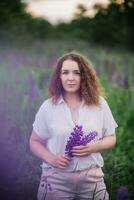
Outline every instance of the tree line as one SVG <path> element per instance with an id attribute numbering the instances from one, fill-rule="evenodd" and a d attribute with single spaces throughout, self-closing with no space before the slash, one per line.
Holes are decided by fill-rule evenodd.
<path id="1" fill-rule="evenodd" d="M 44 40 L 54 38 L 63 38 L 67 39 L 76 38 L 84 40 L 88 42 L 92 42 L 99 45 L 114 46 L 120 46 L 128 49 L 134 52 L 134 47 L 133 43 L 134 39 L 134 0 L 125 0 L 119 3 L 117 0 L 110 0 L 109 4 L 106 8 L 100 4 L 96 4 L 94 7 L 97 11 L 95 16 L 92 18 L 85 15 L 87 8 L 82 5 L 77 6 L 77 11 L 72 21 L 68 23 L 60 22 L 56 25 L 53 25 L 48 21 L 46 19 L 33 17 L 32 15 L 26 12 L 26 7 L 27 5 L 19 0 L 0 0 L 0 36 L 2 41 L 8 39 L 9 41 L 17 38 L 23 40 L 28 39 L 33 40 L 37 39 Z"/>

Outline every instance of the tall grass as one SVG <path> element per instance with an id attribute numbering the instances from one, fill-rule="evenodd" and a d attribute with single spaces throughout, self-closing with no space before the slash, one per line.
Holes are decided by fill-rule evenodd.
<path id="1" fill-rule="evenodd" d="M 71 50 L 75 50 L 79 51 L 88 57 L 92 62 L 100 78 L 102 83 L 106 90 L 108 101 L 114 116 L 119 126 L 116 131 L 117 135 L 117 144 L 113 149 L 104 153 L 105 167 L 104 165 L 105 179 L 110 197 L 111 200 L 115 200 L 116 191 L 119 186 L 123 186 L 127 188 L 131 199 L 134 199 L 134 188 L 133 190 L 134 181 L 133 177 L 134 173 L 134 152 L 133 148 L 134 142 L 134 138 L 133 134 L 134 126 L 133 122 L 134 116 L 134 83 L 133 79 L 134 71 L 133 67 L 134 63 L 134 57 L 128 52 L 122 52 L 118 50 L 101 48 L 81 41 L 58 41 L 45 41 L 43 44 L 41 41 L 37 41 L 28 45 L 12 45 L 8 44 L 0 46 L 0 125 L 1 129 L 0 140 L 1 152 L 0 150 L 1 168 L 1 186 L 0 186 L 2 198 L 3 200 L 14 199 L 32 200 L 36 199 L 37 188 L 39 183 L 40 175 L 41 171 L 40 166 L 41 161 L 31 154 L 28 141 L 31 133 L 34 116 L 42 102 L 47 98 L 48 94 L 47 90 L 49 78 L 50 77 L 57 58 L 63 54 Z"/>

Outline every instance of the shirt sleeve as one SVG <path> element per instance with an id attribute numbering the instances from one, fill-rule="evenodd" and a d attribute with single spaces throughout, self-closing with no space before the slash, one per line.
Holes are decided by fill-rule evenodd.
<path id="1" fill-rule="evenodd" d="M 115 128 L 118 127 L 118 126 L 113 116 L 109 106 L 106 100 L 104 100 L 103 103 L 103 126 L 102 128 L 103 136 L 107 136 L 111 135 L 115 133 Z"/>
<path id="2" fill-rule="evenodd" d="M 48 125 L 47 120 L 48 120 L 47 113 L 48 112 L 47 109 L 48 109 L 45 102 L 44 102 L 39 109 L 36 115 L 35 114 L 35 119 L 33 124 L 33 128 L 34 130 L 40 138 L 44 140 L 49 138 L 50 136 L 48 129 Z"/>

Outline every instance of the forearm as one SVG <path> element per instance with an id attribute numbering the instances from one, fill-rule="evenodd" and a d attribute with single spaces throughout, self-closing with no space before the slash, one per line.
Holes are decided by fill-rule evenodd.
<path id="1" fill-rule="evenodd" d="M 41 143 L 37 141 L 31 141 L 30 144 L 30 148 L 34 155 L 35 155 L 44 161 L 48 162 L 49 164 L 50 162 L 51 158 L 52 159 L 54 155 L 49 151 L 47 149 L 44 145 L 44 144 Z"/>
<path id="2" fill-rule="evenodd" d="M 63 169 L 66 168 L 66 167 L 69 163 L 70 162 L 70 158 L 66 157 L 68 156 L 62 155 L 55 155 L 53 154 L 49 151 L 47 149 L 43 144 L 37 141 L 32 141 L 30 145 L 31 151 L 38 157 L 50 164 L 51 166 L 56 167 Z"/>
<path id="3" fill-rule="evenodd" d="M 116 141 L 116 137 L 115 134 L 113 135 L 104 137 L 104 138 L 99 140 L 92 143 L 91 144 L 91 148 L 89 143 L 89 150 L 93 149 L 91 150 L 94 152 L 100 152 L 111 148 L 115 145 Z"/>
<path id="4" fill-rule="evenodd" d="M 70 160 L 71 159 L 66 156 L 67 155 L 62 155 L 60 154 L 56 155 L 50 152 L 46 147 L 46 140 L 41 139 L 35 131 L 33 129 L 30 139 L 30 148 L 33 153 L 38 157 L 50 164 L 51 166 L 61 168 L 63 169 L 64 168 L 69 164 Z"/>

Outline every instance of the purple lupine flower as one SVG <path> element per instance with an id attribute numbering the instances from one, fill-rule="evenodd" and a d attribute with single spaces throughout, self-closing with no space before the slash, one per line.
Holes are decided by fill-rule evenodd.
<path id="1" fill-rule="evenodd" d="M 7 98 L 9 90 L 8 82 L 5 80 L 3 83 L 3 87 L 2 85 L 3 89 L 2 87 L 4 100 Z"/>
<path id="2" fill-rule="evenodd" d="M 128 200 L 129 198 L 129 194 L 127 188 L 123 186 L 121 186 L 117 188 L 116 196 L 116 200 Z"/>
<path id="3" fill-rule="evenodd" d="M 87 135 L 82 138 L 82 143 L 81 141 L 82 145 L 85 145 L 93 140 L 94 140 L 94 139 L 97 135 L 96 131 L 93 131 L 91 132 Z"/>
<path id="4" fill-rule="evenodd" d="M 32 101 L 30 100 L 37 99 L 35 98 L 39 97 L 38 88 L 35 80 L 32 74 L 33 73 L 29 74 L 28 79 L 28 86 L 27 90 L 25 94 L 28 95 L 30 103 Z"/>
<path id="5" fill-rule="evenodd" d="M 84 133 L 82 129 L 82 126 L 80 126 L 76 125 L 73 129 L 73 133 L 72 131 L 67 142 L 65 149 L 65 155 L 66 153 L 69 157 L 73 157 L 72 153 L 71 151 L 74 146 L 76 146 L 85 145 L 93 140 L 94 140 L 97 135 L 97 132 L 95 131 L 90 132 L 86 135 L 84 137 Z"/>
<path id="6" fill-rule="evenodd" d="M 55 54 L 52 54 L 52 55 L 48 57 L 48 65 L 51 67 L 53 67 L 55 64 L 57 60 L 57 58 Z"/>
<path id="7" fill-rule="evenodd" d="M 109 79 L 111 82 L 115 73 L 116 66 L 115 63 L 111 63 L 109 71 Z"/>
<path id="8" fill-rule="evenodd" d="M 126 88 L 130 87 L 129 86 L 129 76 L 127 71 L 124 76 L 123 82 L 123 86 Z"/>
<path id="9" fill-rule="evenodd" d="M 18 65 L 19 63 L 23 65 L 27 64 L 27 59 L 25 54 L 21 52 L 17 53 L 15 53 L 15 60 Z"/>
<path id="10" fill-rule="evenodd" d="M 97 67 L 96 67 L 95 71 L 96 69 L 96 73 L 99 77 L 100 73 L 100 69 L 101 68 Z"/>

